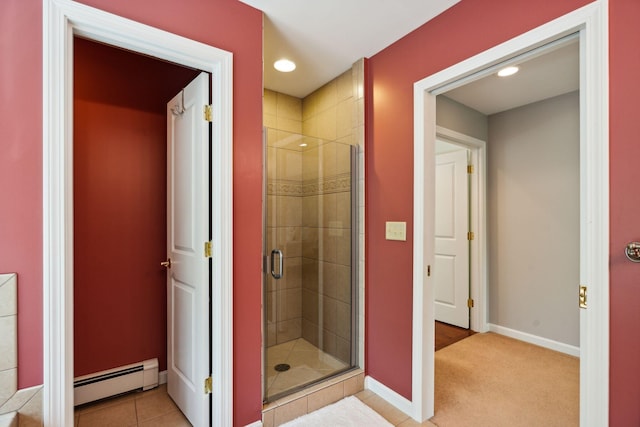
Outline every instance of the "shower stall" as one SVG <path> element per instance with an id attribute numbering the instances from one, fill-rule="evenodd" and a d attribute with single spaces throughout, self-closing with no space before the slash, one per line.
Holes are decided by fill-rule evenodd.
<path id="1" fill-rule="evenodd" d="M 263 343 L 263 371 L 264 401 L 268 402 L 322 380 L 353 368 L 357 363 L 356 352 L 357 290 L 357 227 L 356 168 L 357 146 L 273 129 L 265 128 L 264 209 Z"/>

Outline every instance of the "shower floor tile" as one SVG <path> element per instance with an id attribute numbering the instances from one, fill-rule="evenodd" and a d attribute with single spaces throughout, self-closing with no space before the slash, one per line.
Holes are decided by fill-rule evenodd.
<path id="1" fill-rule="evenodd" d="M 266 363 L 267 391 L 265 396 L 269 398 L 293 388 L 299 387 L 347 368 L 349 365 L 315 347 L 303 338 L 293 340 L 267 348 Z M 287 364 L 291 366 L 287 371 L 281 372 L 276 371 L 275 366 L 281 364 Z"/>

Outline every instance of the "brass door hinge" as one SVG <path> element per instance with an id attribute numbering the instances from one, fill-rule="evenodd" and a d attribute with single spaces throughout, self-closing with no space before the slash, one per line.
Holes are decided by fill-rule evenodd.
<path id="1" fill-rule="evenodd" d="M 467 168 L 467 173 L 469 174 L 473 174 L 474 172 L 474 166 L 472 165 L 468 165 Z"/>
<path id="2" fill-rule="evenodd" d="M 467 233 L 467 239 L 470 241 L 474 240 L 474 232 L 471 232 L 471 231 Z"/>
<path id="3" fill-rule="evenodd" d="M 204 382 L 204 390 L 205 394 L 211 394 L 212 392 L 212 377 L 210 376 L 206 378 Z"/>
<path id="4" fill-rule="evenodd" d="M 579 308 L 584 309 L 588 308 L 587 307 L 587 286 L 581 285 L 579 289 Z"/>
<path id="5" fill-rule="evenodd" d="M 469 298 L 467 302 L 468 309 L 469 308 L 473 308 L 474 306 L 474 300 L 471 298 Z"/>
<path id="6" fill-rule="evenodd" d="M 212 122 L 212 105 L 205 105 L 204 108 L 204 117 L 205 121 L 210 122 Z"/>
<path id="7" fill-rule="evenodd" d="M 208 241 L 204 243 L 204 256 L 207 258 L 211 258 L 212 256 L 212 242 L 210 241 Z"/>

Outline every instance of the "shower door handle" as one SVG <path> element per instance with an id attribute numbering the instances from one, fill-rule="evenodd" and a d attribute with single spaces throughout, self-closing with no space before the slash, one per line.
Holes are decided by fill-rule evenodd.
<path id="1" fill-rule="evenodd" d="M 271 275 L 272 275 L 274 279 L 278 279 L 282 278 L 283 274 L 283 256 L 282 251 L 278 249 L 274 249 L 271 253 Z M 275 258 L 276 254 L 279 258 L 278 265 L 278 273 L 276 273 L 275 268 Z"/>

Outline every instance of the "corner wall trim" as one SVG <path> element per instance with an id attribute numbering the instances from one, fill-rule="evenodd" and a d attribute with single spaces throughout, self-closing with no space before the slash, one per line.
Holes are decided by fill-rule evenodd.
<path id="1" fill-rule="evenodd" d="M 413 403 L 370 376 L 365 376 L 365 388 L 370 390 L 378 395 L 386 401 L 407 415 L 412 415 L 412 404 Z"/>

